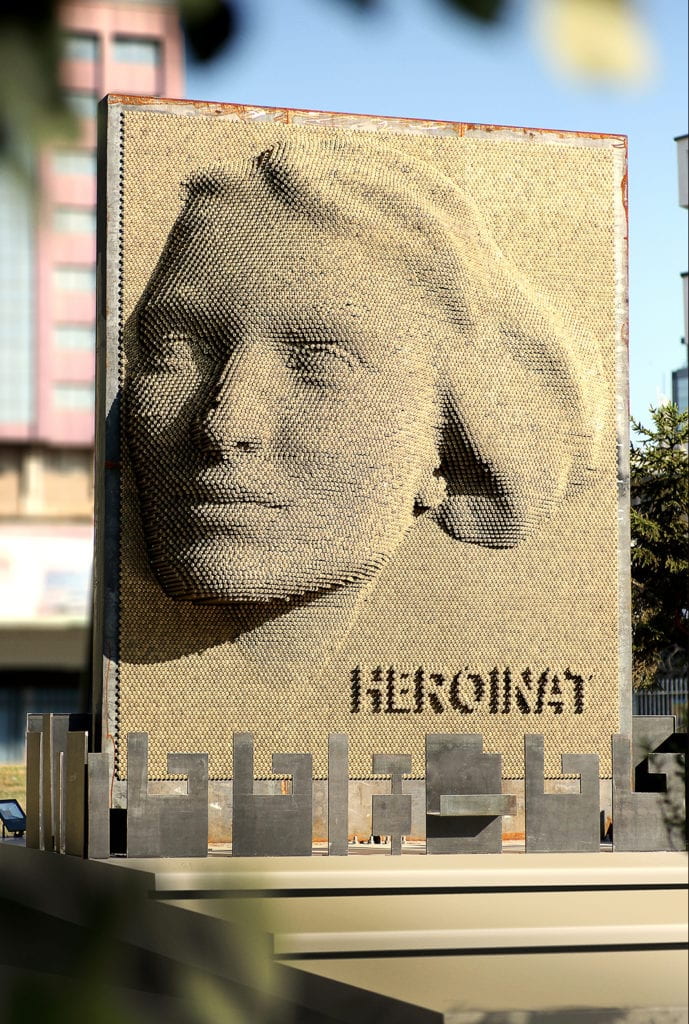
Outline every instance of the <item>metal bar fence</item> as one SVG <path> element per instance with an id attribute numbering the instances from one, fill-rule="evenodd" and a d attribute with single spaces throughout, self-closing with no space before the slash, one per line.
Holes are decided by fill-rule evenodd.
<path id="1" fill-rule="evenodd" d="M 687 707 L 688 687 L 688 678 L 684 676 L 668 676 L 659 678 L 655 687 L 651 690 L 638 691 L 633 694 L 633 715 L 665 715 L 678 714 Z"/>

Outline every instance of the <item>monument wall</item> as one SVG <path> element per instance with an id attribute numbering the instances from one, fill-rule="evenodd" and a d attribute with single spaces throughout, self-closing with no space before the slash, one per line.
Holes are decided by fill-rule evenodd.
<path id="1" fill-rule="evenodd" d="M 425 734 L 481 733 L 485 752 L 502 753 L 505 778 L 523 779 L 524 734 L 544 734 L 546 775 L 559 776 L 561 752 L 599 753 L 602 776 L 610 776 L 610 736 L 631 731 L 627 485 L 625 141 L 622 137 L 110 96 L 103 104 L 101 130 L 98 496 L 96 598 L 97 699 L 102 709 L 102 749 L 113 753 L 116 777 L 126 777 L 126 734 L 147 732 L 151 778 L 165 778 L 168 751 L 208 752 L 211 779 L 232 778 L 232 732 L 254 734 L 256 775 L 268 778 L 274 751 L 310 751 L 316 778 L 327 775 L 327 734 L 348 734 L 351 777 L 371 778 L 373 752 L 411 753 L 413 776 L 423 776 Z"/>

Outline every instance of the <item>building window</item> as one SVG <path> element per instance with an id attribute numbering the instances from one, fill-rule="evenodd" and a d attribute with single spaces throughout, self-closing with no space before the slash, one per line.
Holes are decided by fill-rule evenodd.
<path id="1" fill-rule="evenodd" d="M 9 168 L 0 165 L 0 423 L 28 425 L 33 417 L 35 371 L 33 339 L 35 304 L 34 263 L 34 224 L 31 200 L 28 190 L 15 177 Z"/>
<path id="2" fill-rule="evenodd" d="M 59 266 L 54 268 L 53 275 L 53 282 L 56 290 L 62 292 L 81 292 L 85 293 L 94 292 L 96 285 L 95 269 L 91 267 L 71 266 Z"/>
<path id="3" fill-rule="evenodd" d="M 96 176 L 96 156 L 95 151 L 75 149 L 55 149 L 52 155 L 53 170 L 58 175 Z"/>
<path id="4" fill-rule="evenodd" d="M 53 213 L 53 230 L 59 234 L 82 235 L 93 235 L 96 230 L 96 211 L 92 208 L 66 207 L 56 207 Z"/>
<path id="5" fill-rule="evenodd" d="M 63 325 L 54 326 L 53 336 L 55 347 L 62 350 L 91 351 L 95 348 L 95 325 Z"/>
<path id="6" fill-rule="evenodd" d="M 80 672 L 53 668 L 49 670 L 3 669 L 0 673 L 0 764 L 19 764 L 25 761 L 26 735 L 26 718 L 28 713 L 74 713 L 82 711 L 81 692 L 82 678 Z"/>
<path id="7" fill-rule="evenodd" d="M 98 37 L 94 35 L 73 33 L 63 36 L 63 57 L 68 60 L 96 62 L 98 58 Z"/>
<path id="8" fill-rule="evenodd" d="M 678 407 L 680 412 L 686 412 L 689 405 L 689 374 L 686 366 L 678 370 L 672 372 L 672 400 Z"/>
<path id="9" fill-rule="evenodd" d="M 72 112 L 78 117 L 84 119 L 92 119 L 96 117 L 97 111 L 98 99 L 97 94 L 91 92 L 83 91 L 67 90 L 64 94 L 65 101 Z"/>
<path id="10" fill-rule="evenodd" d="M 53 385 L 53 396 L 55 408 L 62 411 L 92 412 L 94 408 L 94 387 L 92 383 L 72 382 L 61 382 Z"/>
<path id="11" fill-rule="evenodd" d="M 113 42 L 113 60 L 118 63 L 152 67 L 157 67 L 160 63 L 160 46 L 158 40 L 135 37 L 117 36 Z"/>

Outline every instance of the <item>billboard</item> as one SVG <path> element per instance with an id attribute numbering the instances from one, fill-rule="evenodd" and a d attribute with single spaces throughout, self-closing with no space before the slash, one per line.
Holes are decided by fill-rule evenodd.
<path id="1" fill-rule="evenodd" d="M 600 752 L 602 774 L 610 774 L 610 735 L 630 727 L 627 498 L 625 139 L 609 136 L 111 96 L 102 105 L 100 149 L 99 495 L 96 600 L 104 748 L 114 750 L 116 774 L 126 775 L 126 732 L 149 732 L 151 776 L 164 777 L 167 751 L 208 751 L 212 778 L 231 778 L 231 733 L 254 733 L 257 773 L 268 776 L 273 751 L 312 751 L 316 776 L 325 776 L 328 732 L 349 734 L 351 776 L 369 777 L 373 752 L 411 753 L 415 775 L 422 775 L 425 733 L 482 733 L 486 751 L 502 752 L 505 776 L 523 777 L 523 735 L 545 734 L 547 772 L 558 774 L 560 752 Z"/>

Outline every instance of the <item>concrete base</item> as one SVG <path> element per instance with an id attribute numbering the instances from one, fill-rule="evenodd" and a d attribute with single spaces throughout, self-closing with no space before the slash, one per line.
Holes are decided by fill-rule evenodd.
<path id="1" fill-rule="evenodd" d="M 213 854 L 206 860 L 113 860 L 95 863 L 23 848 L 16 842 L 0 843 L 0 896 L 3 902 L 2 965 L 4 1008 L 14 998 L 39 1000 L 37 1019 L 52 1019 L 39 1004 L 59 1008 L 61 999 L 107 1004 L 123 1020 L 138 1010 L 144 1021 L 186 1024 L 203 1019 L 236 1020 L 245 1024 L 309 1024 L 338 1022 L 413 1024 L 547 1024 L 678 1024 L 686 1019 L 687 965 L 687 860 L 684 854 L 568 854 L 421 856 L 386 857 L 369 847 L 346 858 L 242 859 Z"/>

